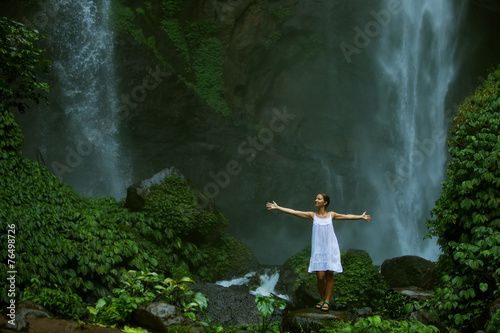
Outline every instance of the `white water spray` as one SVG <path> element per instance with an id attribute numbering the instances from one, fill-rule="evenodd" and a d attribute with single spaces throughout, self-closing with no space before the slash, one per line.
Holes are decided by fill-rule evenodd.
<path id="1" fill-rule="evenodd" d="M 124 184 L 129 184 L 129 175 L 125 170 L 125 162 L 120 154 L 119 125 L 115 104 L 118 100 L 116 90 L 114 67 L 114 39 L 110 24 L 110 0 L 91 1 L 87 0 L 59 1 L 57 5 L 59 15 L 65 18 L 52 24 L 53 34 L 58 39 L 55 59 L 53 65 L 61 92 L 57 102 L 63 110 L 72 134 L 66 145 L 67 156 L 64 167 L 59 170 L 64 182 L 65 172 L 69 173 L 78 168 L 79 180 L 71 179 L 73 187 L 83 195 L 90 196 L 113 196 L 118 199 L 125 195 Z"/>
<path id="2" fill-rule="evenodd" d="M 423 242 L 422 238 L 426 233 L 425 220 L 439 194 L 441 183 L 444 179 L 446 158 L 447 113 L 445 102 L 450 85 L 457 71 L 455 55 L 457 34 L 455 27 L 460 20 L 465 8 L 465 2 L 427 0 L 429 1 L 402 1 L 399 13 L 392 16 L 391 21 L 384 29 L 379 38 L 379 50 L 376 64 L 379 75 L 378 89 L 379 107 L 373 119 L 375 123 L 369 127 L 380 137 L 376 141 L 378 146 L 370 146 L 361 152 L 361 156 L 377 150 L 377 163 L 368 163 L 365 169 L 371 184 L 378 191 L 379 202 L 372 214 L 377 217 L 378 229 L 381 236 L 388 235 L 397 246 L 399 252 L 392 255 L 418 255 L 431 259 L 437 259 L 438 251 L 436 244 L 430 241 Z"/>

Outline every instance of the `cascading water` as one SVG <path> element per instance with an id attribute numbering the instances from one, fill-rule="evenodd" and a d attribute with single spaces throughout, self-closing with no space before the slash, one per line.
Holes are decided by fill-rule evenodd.
<path id="1" fill-rule="evenodd" d="M 363 123 L 372 137 L 371 144 L 361 147 L 359 154 L 359 167 L 379 198 L 371 213 L 376 217 L 378 239 L 364 235 L 374 248 L 388 247 L 392 256 L 415 254 L 431 259 L 437 259 L 438 249 L 433 241 L 421 241 L 426 233 L 425 221 L 439 194 L 441 183 L 444 179 L 447 154 L 445 150 L 448 125 L 446 117 L 450 115 L 445 102 L 457 70 L 457 33 L 455 29 L 465 10 L 465 3 L 448 0 L 430 1 L 401 1 L 398 10 L 379 12 L 374 17 L 381 26 L 377 56 L 374 64 L 378 77 L 375 85 L 378 106 L 370 120 L 370 124 Z M 387 1 L 385 9 L 390 6 L 391 1 Z M 363 156 L 371 157 L 368 162 Z"/>
<path id="2" fill-rule="evenodd" d="M 64 149 L 57 158 L 52 157 L 51 167 L 58 177 L 72 186 L 82 195 L 91 196 L 111 196 L 121 199 L 125 194 L 125 188 L 129 183 L 130 176 L 126 171 L 124 157 L 120 155 L 119 126 L 115 105 L 117 101 L 114 67 L 113 34 L 110 25 L 110 0 L 93 1 L 89 0 L 59 1 L 55 6 L 58 17 L 64 18 L 51 23 L 48 32 L 54 40 L 48 47 L 52 60 L 53 71 L 56 75 L 57 84 L 52 84 L 56 91 L 49 107 L 64 111 L 65 126 L 68 130 Z M 74 171 L 79 177 L 70 176 Z M 58 147 L 64 146 L 59 142 Z"/>
<path id="3" fill-rule="evenodd" d="M 372 223 L 335 221 L 341 250 L 365 249 L 378 265 L 388 258 L 409 254 L 434 259 L 439 251 L 433 241 L 421 241 L 426 233 L 425 221 L 437 198 L 445 175 L 447 118 L 451 116 L 446 100 L 453 101 L 455 78 L 464 57 L 475 52 L 460 53 L 471 41 L 471 36 L 462 33 L 475 23 L 465 21 L 461 36 L 457 29 L 467 8 L 467 1 L 439 0 L 405 1 L 389 0 L 367 1 L 328 0 L 298 3 L 296 17 L 285 23 L 294 27 L 306 27 L 325 38 L 318 52 L 309 57 L 299 57 L 276 67 L 271 53 L 281 54 L 277 46 L 266 56 L 256 56 L 258 65 L 248 65 L 256 74 L 249 79 L 248 95 L 241 98 L 246 102 L 261 99 L 254 118 L 247 124 L 213 121 L 213 128 L 197 131 L 192 120 L 183 122 L 189 113 L 183 103 L 174 103 L 173 109 L 167 107 L 180 88 L 166 85 L 151 92 L 151 101 L 143 104 L 140 116 L 128 119 L 129 131 L 119 133 L 118 113 L 113 111 L 118 100 L 114 82 L 114 67 L 127 68 L 132 61 L 126 57 L 116 60 L 113 54 L 113 35 L 110 28 L 110 0 L 52 0 L 51 21 L 40 31 L 47 35 L 48 58 L 53 62 L 50 103 L 45 111 L 18 116 L 25 135 L 25 154 L 32 158 L 39 150 L 50 170 L 82 195 L 123 197 L 132 177 L 123 170 L 133 170 L 136 180 L 150 178 L 154 172 L 173 166 L 180 170 L 202 191 L 206 185 L 219 186 L 215 202 L 230 222 L 227 232 L 247 243 L 262 264 L 280 264 L 297 253 L 310 242 L 310 225 L 294 218 L 265 210 L 265 202 L 275 199 L 278 204 L 300 210 L 314 210 L 313 199 L 318 192 L 327 192 L 332 199 L 331 209 L 341 213 L 361 214 L 366 209 L 372 216 Z M 284 126 L 256 146 L 257 156 L 242 155 L 238 147 L 251 148 L 249 138 L 256 139 L 253 125 L 269 132 L 270 124 Z M 223 184 L 212 176 L 223 173 L 233 160 L 239 163 L 241 171 Z M 276 44 L 287 44 L 281 53 L 291 57 L 290 50 L 304 48 L 291 33 Z M 272 79 L 274 83 L 270 85 L 265 97 L 252 95 L 253 88 Z M 293 116 L 274 124 L 274 107 Z M 128 165 L 120 139 L 126 140 L 132 162 Z M 143 56 L 142 50 L 135 49 L 130 58 Z M 129 80 L 133 75 L 122 74 L 116 78 Z M 343 52 L 340 46 L 348 43 L 351 47 Z M 154 67 L 141 57 L 141 64 Z M 257 42 L 250 36 L 243 33 L 242 37 Z"/>

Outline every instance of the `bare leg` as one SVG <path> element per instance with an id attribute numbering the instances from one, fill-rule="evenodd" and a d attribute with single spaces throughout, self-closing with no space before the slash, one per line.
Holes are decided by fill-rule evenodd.
<path id="1" fill-rule="evenodd" d="M 325 275 L 326 279 L 325 286 L 325 292 L 324 296 L 325 302 L 330 302 L 333 293 L 334 283 L 334 275 L 332 271 L 327 271 Z"/>
<path id="2" fill-rule="evenodd" d="M 325 272 L 316 272 L 317 283 L 318 285 L 319 296 L 321 299 L 322 300 L 317 303 L 321 305 L 316 307 L 318 307 L 318 309 L 324 304 L 324 300 L 326 296 L 326 289 L 325 276 Z"/>

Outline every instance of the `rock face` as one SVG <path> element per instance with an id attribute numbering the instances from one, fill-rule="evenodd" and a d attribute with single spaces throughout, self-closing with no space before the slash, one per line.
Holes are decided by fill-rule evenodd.
<path id="1" fill-rule="evenodd" d="M 417 256 L 402 256 L 384 261 L 381 267 L 381 273 L 390 288 L 400 288 L 412 286 L 427 290 L 433 289 L 436 282 L 435 263 L 432 262 Z"/>

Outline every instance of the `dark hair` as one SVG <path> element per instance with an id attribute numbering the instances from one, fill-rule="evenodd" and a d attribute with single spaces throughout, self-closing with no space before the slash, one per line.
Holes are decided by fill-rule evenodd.
<path id="1" fill-rule="evenodd" d="M 330 203 L 330 199 L 328 195 L 324 193 L 319 193 L 319 195 L 321 195 L 326 203 L 325 208 L 325 209 L 329 207 L 328 206 Z"/>

